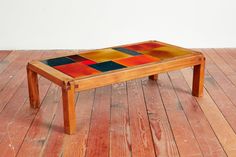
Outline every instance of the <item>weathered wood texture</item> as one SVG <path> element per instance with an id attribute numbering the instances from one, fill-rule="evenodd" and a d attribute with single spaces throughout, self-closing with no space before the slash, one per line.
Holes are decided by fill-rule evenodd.
<path id="1" fill-rule="evenodd" d="M 206 55 L 206 67 L 203 93 L 203 97 L 199 98 L 193 97 L 191 93 L 193 75 L 193 69 L 189 68 L 164 74 L 159 74 L 157 81 L 153 75 L 153 80 L 148 79 L 147 77 L 80 92 L 75 96 L 76 124 L 77 130 L 75 134 L 69 136 L 64 133 L 62 96 L 61 89 L 43 77 L 39 77 L 40 110 L 30 109 L 29 104 L 26 69 L 26 61 L 47 57 L 58 56 L 67 53 L 78 53 L 78 51 L 55 51 L 51 52 L 33 51 L 8 51 L 0 52 L 0 156 L 7 157 L 21 156 L 25 157 L 38 156 L 94 157 L 128 157 L 132 156 L 143 157 L 152 157 L 156 156 L 161 157 L 188 157 L 192 156 L 197 157 L 223 157 L 227 156 L 232 157 L 236 157 L 236 99 L 235 95 L 236 91 L 236 49 L 197 49 Z M 201 69 L 197 69 L 196 72 L 201 72 Z M 202 81 L 197 78 L 196 81 Z M 65 94 L 70 95 L 67 91 Z"/>

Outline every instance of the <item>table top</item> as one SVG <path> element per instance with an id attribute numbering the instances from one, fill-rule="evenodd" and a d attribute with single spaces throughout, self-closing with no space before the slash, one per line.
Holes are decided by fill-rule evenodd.
<path id="1" fill-rule="evenodd" d="M 77 79 L 88 76 L 92 76 L 109 72 L 131 68 L 138 66 L 144 66 L 148 64 L 161 62 L 179 58 L 186 56 L 193 55 L 197 53 L 191 50 L 175 46 L 160 42 L 154 41 L 148 41 L 144 42 L 132 44 L 114 47 L 94 50 L 88 51 L 84 53 L 66 56 L 56 58 L 52 58 L 40 61 L 40 62 L 61 72 L 66 75 L 71 77 Z"/>

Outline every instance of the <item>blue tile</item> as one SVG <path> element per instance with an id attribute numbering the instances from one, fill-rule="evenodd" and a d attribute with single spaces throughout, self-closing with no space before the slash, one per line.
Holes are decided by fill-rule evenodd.
<path id="1" fill-rule="evenodd" d="M 122 65 L 121 65 L 112 61 L 107 61 L 105 62 L 100 63 L 89 65 L 89 66 L 97 70 L 104 72 L 112 70 L 115 70 L 127 67 Z"/>
<path id="2" fill-rule="evenodd" d="M 131 50 L 121 47 L 117 47 L 112 49 L 128 54 L 134 56 L 141 55 L 141 54 L 135 51 Z"/>
<path id="3" fill-rule="evenodd" d="M 42 61 L 43 63 L 48 65 L 51 66 L 55 66 L 67 64 L 73 63 L 75 62 L 71 59 L 65 57 L 62 57 L 58 58 L 50 59 Z"/>

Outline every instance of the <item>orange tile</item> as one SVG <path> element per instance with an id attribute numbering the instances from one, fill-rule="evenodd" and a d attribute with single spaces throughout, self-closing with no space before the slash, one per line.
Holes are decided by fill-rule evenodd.
<path id="1" fill-rule="evenodd" d="M 178 48 L 170 46 L 165 46 L 157 48 L 147 51 L 144 51 L 141 53 L 145 54 L 150 55 L 154 57 L 156 57 L 162 59 L 171 58 L 184 55 L 190 54 L 192 53 L 191 51 L 180 48 Z"/>
<path id="2" fill-rule="evenodd" d="M 79 55 L 81 56 L 94 61 L 99 63 L 100 62 L 109 61 L 117 59 L 130 57 L 132 55 L 129 55 L 125 53 L 112 49 L 108 48 L 108 49 L 95 50 L 93 51 L 81 54 Z"/>
<path id="3" fill-rule="evenodd" d="M 75 78 L 83 76 L 91 75 L 100 73 L 101 72 L 93 68 L 89 67 L 89 66 L 82 63 L 76 62 L 77 63 L 66 64 L 64 65 L 54 66 L 54 68 L 66 74 Z"/>
<path id="4" fill-rule="evenodd" d="M 162 45 L 157 43 L 151 42 L 144 42 L 146 43 L 132 45 L 123 47 L 126 48 L 130 50 L 139 51 L 145 51 L 160 47 L 164 46 Z"/>
<path id="5" fill-rule="evenodd" d="M 135 56 L 127 58 L 122 59 L 114 60 L 114 62 L 121 64 L 125 66 L 133 66 L 138 65 L 145 64 L 153 62 L 156 62 L 160 60 L 160 59 L 152 57 L 153 56 L 145 55 L 138 55 L 140 56 Z"/>

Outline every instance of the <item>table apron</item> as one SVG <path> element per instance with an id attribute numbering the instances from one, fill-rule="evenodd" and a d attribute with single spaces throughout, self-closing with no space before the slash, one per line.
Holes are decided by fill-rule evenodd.
<path id="1" fill-rule="evenodd" d="M 87 90 L 88 89 L 99 87 L 111 84 L 116 83 L 122 82 L 138 78 L 140 78 L 152 75 L 166 72 L 180 69 L 192 66 L 201 64 L 205 59 L 203 55 L 198 55 L 200 56 L 192 56 L 180 59 L 167 61 L 160 63 L 143 66 L 132 68 L 130 69 L 117 71 L 113 73 L 102 74 L 100 75 L 89 77 L 83 79 L 77 80 L 73 80 L 73 84 L 75 85 L 75 91 Z"/>

